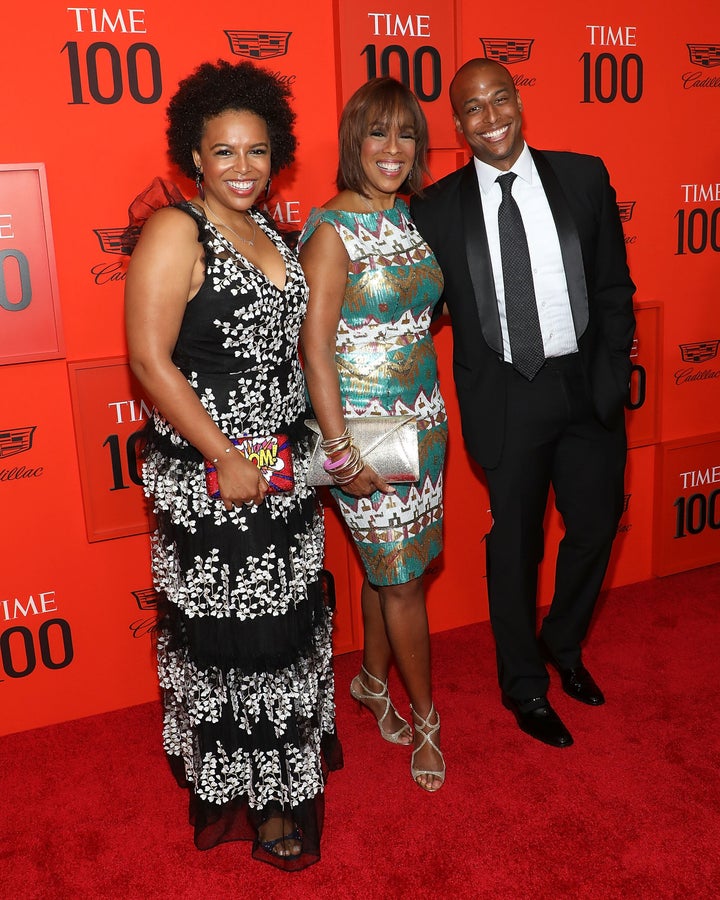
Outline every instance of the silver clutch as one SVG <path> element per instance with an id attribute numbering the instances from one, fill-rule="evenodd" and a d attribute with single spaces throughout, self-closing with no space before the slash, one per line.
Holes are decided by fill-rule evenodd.
<path id="1" fill-rule="evenodd" d="M 345 423 L 364 461 L 369 465 L 389 483 L 417 482 L 419 478 L 418 440 L 416 419 L 414 415 L 389 416 L 372 415 L 363 417 L 345 418 Z M 316 419 L 309 419 L 305 423 L 317 436 L 312 452 L 307 477 L 307 484 L 315 486 L 325 486 L 335 484 L 323 467 L 326 456 L 321 447 L 322 434 Z"/>

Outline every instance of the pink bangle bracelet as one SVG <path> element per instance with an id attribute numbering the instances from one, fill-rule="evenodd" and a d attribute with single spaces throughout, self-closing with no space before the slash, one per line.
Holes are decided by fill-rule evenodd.
<path id="1" fill-rule="evenodd" d="M 347 452 L 345 455 L 334 461 L 327 459 L 324 461 L 323 466 L 324 470 L 329 473 L 342 468 L 351 459 L 351 452 Z"/>

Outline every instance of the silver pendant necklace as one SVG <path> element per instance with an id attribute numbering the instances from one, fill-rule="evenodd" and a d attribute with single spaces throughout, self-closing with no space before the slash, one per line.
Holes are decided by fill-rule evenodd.
<path id="1" fill-rule="evenodd" d="M 207 199 L 205 199 L 205 205 L 219 225 L 221 225 L 233 234 L 242 242 L 253 248 L 254 246 L 257 233 L 257 228 L 254 220 L 251 215 L 246 214 L 246 220 L 250 226 L 252 231 L 252 237 L 248 239 L 242 236 L 233 228 L 223 221 L 209 205 Z"/>

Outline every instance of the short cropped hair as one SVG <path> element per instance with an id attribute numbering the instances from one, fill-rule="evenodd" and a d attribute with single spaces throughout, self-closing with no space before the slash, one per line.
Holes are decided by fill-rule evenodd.
<path id="1" fill-rule="evenodd" d="M 296 145 L 293 127 L 296 118 L 289 102 L 291 95 L 290 89 L 269 72 L 245 61 L 232 64 L 221 59 L 215 64 L 207 62 L 200 65 L 192 74 L 181 81 L 167 108 L 168 127 L 167 132 L 169 158 L 190 178 L 194 178 L 196 169 L 191 151 L 199 150 L 206 123 L 211 119 L 227 111 L 248 111 L 262 118 L 267 125 L 271 154 L 271 170 L 274 174 L 294 161 Z"/>
<path id="2" fill-rule="evenodd" d="M 362 168 L 361 147 L 373 123 L 385 124 L 409 122 L 413 128 L 415 140 L 415 160 L 409 176 L 400 188 L 400 192 L 421 194 L 423 179 L 427 173 L 428 129 L 426 119 L 417 99 L 410 89 L 392 77 L 377 77 L 362 85 L 349 99 L 342 113 L 339 129 L 339 162 L 336 182 L 339 190 L 351 190 L 366 196 L 368 180 Z"/>

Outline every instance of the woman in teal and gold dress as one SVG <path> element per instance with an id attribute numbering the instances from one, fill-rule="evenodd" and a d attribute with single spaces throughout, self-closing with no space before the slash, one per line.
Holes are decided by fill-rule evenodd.
<path id="1" fill-rule="evenodd" d="M 426 168 L 427 124 L 415 96 L 397 80 L 387 77 L 370 80 L 351 97 L 340 120 L 338 194 L 321 208 L 312 211 L 300 240 L 300 257 L 310 288 L 309 306 L 301 334 L 306 381 L 335 486 L 333 493 L 361 557 L 366 573 L 361 594 L 365 638 L 362 668 L 349 687 L 352 695 L 376 716 L 382 737 L 391 742 L 412 746 L 411 774 L 419 786 L 430 792 L 440 789 L 445 777 L 445 764 L 440 748 L 440 718 L 434 706 L 431 687 L 429 638 L 423 579 L 427 566 L 442 550 L 443 468 L 447 431 L 446 414 L 437 379 L 436 355 L 429 331 L 432 311 L 442 292 L 442 275 L 434 256 L 413 225 L 406 204 L 396 196 L 399 191 L 419 191 Z M 415 414 L 419 435 L 420 479 L 410 485 L 390 485 L 358 456 L 345 431 L 344 417 Z M 393 656 L 408 692 L 414 729 L 396 711 L 388 696 L 387 675 Z"/>

